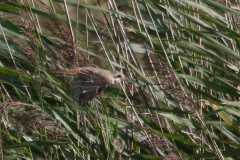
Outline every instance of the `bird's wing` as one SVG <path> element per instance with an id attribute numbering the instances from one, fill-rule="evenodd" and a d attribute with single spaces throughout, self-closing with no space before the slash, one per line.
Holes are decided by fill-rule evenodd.
<path id="1" fill-rule="evenodd" d="M 105 89 L 109 83 L 105 78 L 106 77 L 102 77 L 99 73 L 94 73 L 90 70 L 82 70 L 78 72 L 79 76 L 80 81 L 81 80 L 85 80 L 93 82 L 95 84 L 100 87 L 101 90 Z"/>
<path id="2" fill-rule="evenodd" d="M 93 99 L 98 93 L 102 91 L 102 89 L 97 85 L 93 82 L 89 81 L 85 81 L 75 80 L 71 82 L 71 93 L 73 100 L 77 102 L 78 103 L 82 103 L 84 104 Z"/>

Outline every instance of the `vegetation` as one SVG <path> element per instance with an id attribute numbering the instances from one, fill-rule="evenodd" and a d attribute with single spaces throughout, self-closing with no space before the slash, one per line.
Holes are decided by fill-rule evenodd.
<path id="1" fill-rule="evenodd" d="M 239 23 L 239 2 L 204 0 L 200 1 L 182 0 L 159 1 L 153 0 L 130 1 L 126 0 L 93 1 L 89 2 L 76 0 L 41 0 L 37 1 L 3 0 L 0 4 L 0 104 L 1 124 L 0 141 L 1 159 L 110 159 L 213 159 L 239 158 L 240 136 L 240 100 L 239 84 L 240 80 L 239 67 L 240 58 L 239 53 L 240 44 Z M 110 86 L 87 105 L 76 104 L 71 98 L 69 87 L 69 83 L 75 76 L 47 73 L 45 70 L 59 68 L 67 69 L 84 66 L 94 66 L 107 69 L 121 70 L 131 81 L 118 85 Z"/>

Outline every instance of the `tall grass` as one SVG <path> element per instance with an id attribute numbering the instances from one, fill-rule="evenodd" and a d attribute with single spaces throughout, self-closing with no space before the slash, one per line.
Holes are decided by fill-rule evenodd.
<path id="1" fill-rule="evenodd" d="M 186 0 L 156 1 L 117 0 L 101 1 L 58 0 L 22 1 L 1 1 L 0 6 L 0 99 L 1 127 L 0 137 L 1 159 L 8 159 L 180 159 L 224 159 L 231 158 L 235 159 L 239 157 L 240 136 L 239 121 L 240 114 L 238 101 L 240 97 L 239 88 L 240 77 L 239 72 L 239 48 L 240 44 L 239 23 L 239 3 L 207 0 L 197 1 Z M 75 76 L 59 74 L 49 74 L 45 70 L 59 68 L 65 69 L 90 66 L 121 71 L 131 80 L 120 85 L 110 86 L 85 106 L 75 103 L 70 96 L 69 83 Z"/>

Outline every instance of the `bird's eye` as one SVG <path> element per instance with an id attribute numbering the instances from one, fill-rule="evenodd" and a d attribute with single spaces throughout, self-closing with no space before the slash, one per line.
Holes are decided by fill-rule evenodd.
<path id="1" fill-rule="evenodd" d="M 121 75 L 117 75 L 117 77 L 121 78 L 122 76 Z"/>

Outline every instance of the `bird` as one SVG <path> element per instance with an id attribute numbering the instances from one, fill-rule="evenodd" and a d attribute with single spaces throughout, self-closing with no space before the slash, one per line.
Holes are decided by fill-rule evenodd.
<path id="1" fill-rule="evenodd" d="M 48 73 L 58 73 L 75 75 L 76 76 L 73 81 L 71 81 L 70 89 L 71 93 L 72 99 L 79 104 L 86 104 L 90 101 L 101 92 L 110 84 L 115 84 L 120 83 L 123 81 L 128 80 L 121 72 L 113 70 L 107 70 L 95 67 L 79 67 L 81 68 L 69 69 L 65 69 L 67 70 L 61 69 L 55 69 L 47 70 Z"/>

